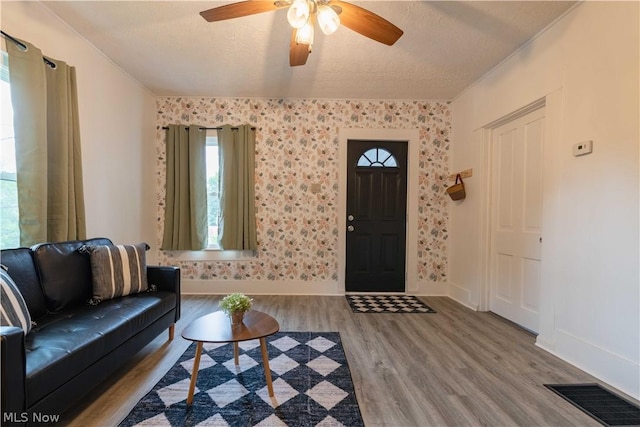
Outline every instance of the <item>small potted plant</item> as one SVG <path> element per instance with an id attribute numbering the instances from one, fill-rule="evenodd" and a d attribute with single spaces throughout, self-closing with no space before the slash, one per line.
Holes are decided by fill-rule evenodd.
<path id="1" fill-rule="evenodd" d="M 242 323 L 245 312 L 250 310 L 252 305 L 252 299 L 241 293 L 233 293 L 226 296 L 220 301 L 219 305 L 222 311 L 230 317 L 232 325 L 236 325 Z"/>

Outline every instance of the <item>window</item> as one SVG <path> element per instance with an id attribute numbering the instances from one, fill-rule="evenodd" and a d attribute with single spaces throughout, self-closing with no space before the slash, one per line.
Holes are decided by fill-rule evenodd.
<path id="1" fill-rule="evenodd" d="M 368 150 L 363 154 L 362 154 L 357 163 L 357 167 L 390 167 L 394 168 L 398 167 L 395 157 L 391 153 L 385 149 L 381 148 L 373 148 Z"/>
<path id="2" fill-rule="evenodd" d="M 11 248 L 20 246 L 19 218 L 16 173 L 15 146 L 13 123 L 13 111 L 11 101 L 8 67 L 8 57 L 6 52 L 2 51 L 0 66 L 0 104 L 1 108 L 0 139 L 0 248 Z"/>
<path id="3" fill-rule="evenodd" d="M 208 246 L 204 250 L 196 251 L 180 251 L 175 254 L 177 260 L 182 261 L 189 261 L 250 260 L 255 259 L 256 254 L 252 251 L 228 250 L 223 250 L 219 245 L 220 194 L 220 168 L 219 151 L 217 133 L 216 129 L 209 129 L 206 135 L 206 169 L 207 191 L 208 227 Z"/>
<path id="4" fill-rule="evenodd" d="M 217 134 L 216 130 L 207 130 L 206 143 L 206 168 L 207 190 L 208 229 L 208 245 L 207 249 L 220 249 L 218 242 L 219 234 L 220 200 L 219 179 L 219 163 Z"/>

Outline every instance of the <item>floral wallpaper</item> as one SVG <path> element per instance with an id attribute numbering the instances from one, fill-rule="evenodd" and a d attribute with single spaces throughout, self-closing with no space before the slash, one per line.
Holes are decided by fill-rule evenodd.
<path id="1" fill-rule="evenodd" d="M 236 261 L 176 261 L 171 252 L 159 252 L 160 264 L 181 266 L 183 279 L 336 281 L 338 277 L 337 265 L 338 229 L 337 195 L 338 191 L 338 132 L 340 128 L 379 128 L 419 129 L 420 140 L 418 230 L 418 282 L 446 281 L 447 261 L 447 206 L 446 193 L 450 145 L 451 115 L 448 102 L 425 101 L 283 99 L 236 99 L 193 97 L 158 97 L 157 102 L 157 124 L 156 151 L 158 164 L 156 182 L 158 205 L 157 248 L 161 243 L 164 219 L 165 153 L 163 126 L 170 124 L 196 124 L 211 128 L 225 124 L 237 125 L 248 123 L 256 126 L 256 208 L 259 250 L 255 259 Z M 315 183 L 321 184 L 321 192 L 313 195 L 308 188 Z"/>

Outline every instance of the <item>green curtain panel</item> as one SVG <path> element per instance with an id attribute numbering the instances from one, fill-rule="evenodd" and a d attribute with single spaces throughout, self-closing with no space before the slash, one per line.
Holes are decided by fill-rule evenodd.
<path id="1" fill-rule="evenodd" d="M 220 155 L 221 194 L 220 245 L 224 250 L 257 250 L 257 240 L 255 206 L 255 130 L 249 125 L 243 125 L 236 128 L 225 124 L 218 131 L 218 143 Z"/>
<path id="2" fill-rule="evenodd" d="M 31 44 L 21 41 L 26 46 L 26 50 L 11 42 L 7 43 L 11 93 L 14 115 L 20 236 L 21 245 L 28 246 L 39 242 L 73 240 L 86 238 L 86 230 L 82 175 L 77 89 L 75 69 L 62 61 L 51 59 L 57 65 L 53 68 L 44 62 L 42 52 Z"/>
<path id="3" fill-rule="evenodd" d="M 161 249 L 168 250 L 201 250 L 207 246 L 208 225 L 207 218 L 206 169 L 206 132 L 197 125 L 169 125 L 166 137 L 166 184 L 165 217 L 163 239 Z"/>

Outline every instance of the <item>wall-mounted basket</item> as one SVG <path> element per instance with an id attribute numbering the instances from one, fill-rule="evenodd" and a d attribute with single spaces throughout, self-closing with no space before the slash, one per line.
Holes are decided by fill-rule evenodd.
<path id="1" fill-rule="evenodd" d="M 466 193 L 463 181 L 461 175 L 457 173 L 455 184 L 451 186 L 446 190 L 452 200 L 456 201 L 457 200 L 462 200 L 466 197 Z"/>

